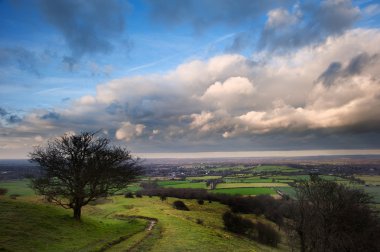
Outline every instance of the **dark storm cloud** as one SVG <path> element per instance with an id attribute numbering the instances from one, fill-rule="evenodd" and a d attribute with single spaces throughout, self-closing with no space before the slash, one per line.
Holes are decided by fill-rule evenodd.
<path id="1" fill-rule="evenodd" d="M 17 115 L 13 114 L 14 115 L 10 115 L 6 120 L 7 122 L 11 124 L 19 123 L 23 120 Z"/>
<path id="2" fill-rule="evenodd" d="M 72 66 L 78 58 L 86 54 L 99 53 L 106 53 L 112 50 L 113 46 L 113 40 L 121 36 L 124 30 L 124 21 L 128 3 L 115 0 L 99 0 L 87 1 L 65 0 L 40 0 L 40 6 L 48 21 L 62 33 L 72 54 L 64 59 L 65 62 Z"/>
<path id="3" fill-rule="evenodd" d="M 342 64 L 339 62 L 332 62 L 328 67 L 320 76 L 318 79 L 318 81 L 322 81 L 323 82 L 325 86 L 330 86 L 334 83 L 336 78 L 340 75 L 341 67 L 342 69 Z"/>
<path id="4" fill-rule="evenodd" d="M 361 53 L 352 59 L 347 67 L 345 72 L 349 75 L 360 74 L 367 65 L 372 63 L 373 62 L 377 59 L 378 59 L 378 54 L 377 54 L 371 56 L 366 53 Z"/>
<path id="5" fill-rule="evenodd" d="M 6 116 L 8 113 L 6 110 L 0 107 L 0 117 Z"/>
<path id="6" fill-rule="evenodd" d="M 324 85 L 328 87 L 334 84 L 336 79 L 339 77 L 347 77 L 361 74 L 364 69 L 375 63 L 376 64 L 379 58 L 379 54 L 375 54 L 371 56 L 366 53 L 361 53 L 351 59 L 345 68 L 342 68 L 342 64 L 339 62 L 332 62 L 324 72 L 318 77 L 317 82 L 321 81 Z"/>
<path id="7" fill-rule="evenodd" d="M 282 9 L 278 9 L 274 10 L 268 14 L 268 21 L 262 32 L 259 44 L 259 49 L 267 49 L 273 51 L 282 51 L 320 42 L 330 35 L 339 35 L 351 27 L 360 17 L 360 12 L 359 8 L 355 7 L 350 0 L 337 1 L 329 0 L 318 2 L 308 1 L 296 5 L 292 12 Z"/>
<path id="8" fill-rule="evenodd" d="M 41 116 L 41 119 L 46 120 L 59 120 L 60 118 L 60 114 L 55 112 L 49 112 Z"/>
<path id="9" fill-rule="evenodd" d="M 186 23 L 193 25 L 195 29 L 200 30 L 216 24 L 225 24 L 230 25 L 239 24 L 243 22 L 248 22 L 264 14 L 265 12 L 274 7 L 284 7 L 295 1 L 285 0 L 269 0 L 263 1 L 241 0 L 205 0 L 201 1 L 195 0 L 183 0 L 179 1 L 175 0 L 147 0 L 151 8 L 151 14 L 154 20 L 173 26 Z"/>
<path id="10" fill-rule="evenodd" d="M 7 111 L 3 108 L 0 107 L 0 119 L 6 120 L 5 121 L 9 124 L 11 124 L 20 123 L 22 120 L 19 116 L 15 114 L 11 114 L 11 113 Z"/>
<path id="11" fill-rule="evenodd" d="M 0 48 L 0 66 L 5 66 L 14 65 L 21 70 L 31 73 L 39 77 L 41 76 L 41 75 L 38 69 L 38 62 L 39 60 L 35 53 L 24 48 L 20 47 L 16 47 L 12 48 Z"/>

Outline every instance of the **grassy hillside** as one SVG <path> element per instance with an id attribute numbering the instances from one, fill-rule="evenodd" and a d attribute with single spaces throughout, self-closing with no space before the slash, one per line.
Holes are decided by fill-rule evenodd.
<path id="1" fill-rule="evenodd" d="M 80 224 L 71 218 L 71 211 L 41 202 L 36 196 L 20 197 L 12 201 L 8 196 L 1 196 L 0 201 L 0 250 L 11 251 L 98 251 L 108 243 L 123 237 L 127 239 L 111 247 L 106 251 L 163 251 L 167 252 L 174 251 L 287 251 L 282 243 L 279 249 L 268 247 L 243 237 L 224 231 L 221 215 L 228 210 L 227 206 L 214 202 L 200 205 L 194 200 L 184 200 L 190 211 L 182 211 L 176 210 L 171 206 L 175 198 L 169 198 L 165 201 L 161 201 L 158 197 L 148 197 L 128 199 L 121 196 L 116 196 L 95 204 L 84 207 L 83 212 L 83 220 Z M 159 220 L 151 231 L 146 231 L 149 221 L 135 217 L 150 217 Z"/>
<path id="2" fill-rule="evenodd" d="M 0 198 L 0 251 L 94 251 L 101 248 L 105 244 L 114 240 L 122 236 L 130 236 L 145 229 L 146 221 L 137 219 L 133 219 L 125 221 L 107 218 L 99 218 L 99 216 L 94 218 L 86 217 L 80 223 L 71 218 L 71 211 L 44 204 Z"/>
<path id="3" fill-rule="evenodd" d="M 206 202 L 204 205 L 200 205 L 194 200 L 183 200 L 191 211 L 181 211 L 173 209 L 172 204 L 175 198 L 169 198 L 165 201 L 161 201 L 158 197 L 147 197 L 132 199 L 127 199 L 119 196 L 113 198 L 113 204 L 109 204 L 99 205 L 94 208 L 86 208 L 89 213 L 99 211 L 119 217 L 138 216 L 145 216 L 159 219 L 154 233 L 147 237 L 134 248 L 134 251 L 203 251 L 280 251 L 285 249 L 283 245 L 278 249 L 273 248 L 262 245 L 250 240 L 225 231 L 223 227 L 222 214 L 228 210 L 227 206 L 214 202 L 210 203 Z M 126 240 L 125 245 L 122 243 L 117 246 L 121 248 L 130 246 L 130 241 Z M 204 224 L 197 224 L 198 219 L 202 220 Z"/>

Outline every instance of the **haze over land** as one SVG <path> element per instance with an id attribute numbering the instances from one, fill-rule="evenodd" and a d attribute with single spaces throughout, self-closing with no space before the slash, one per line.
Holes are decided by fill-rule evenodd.
<path id="1" fill-rule="evenodd" d="M 0 1 L 0 158 L 25 158 L 34 145 L 42 144 L 48 139 L 68 132 L 97 131 L 121 145 L 125 144 L 134 152 L 146 157 L 169 156 L 177 152 L 200 157 L 213 153 L 235 153 L 227 155 L 241 157 L 253 151 L 292 151 L 298 156 L 301 150 L 317 150 L 321 153 L 350 154 L 379 154 L 380 141 L 380 6 L 378 1 L 327 0 L 323 1 L 253 1 L 247 0 L 195 1 L 59 1 Z"/>

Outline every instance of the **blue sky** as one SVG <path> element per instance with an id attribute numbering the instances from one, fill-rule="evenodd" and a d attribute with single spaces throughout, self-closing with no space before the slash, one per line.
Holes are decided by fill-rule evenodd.
<path id="1" fill-rule="evenodd" d="M 380 3 L 376 1 L 359 1 L 337 0 L 315 1 L 186 0 L 182 1 L 162 0 L 107 1 L 103 0 L 83 1 L 65 0 L 3 1 L 0 7 L 0 158 L 25 157 L 32 148 L 64 133 L 99 130 L 118 144 L 126 144 L 132 151 L 142 153 L 191 152 L 326 149 L 379 149 L 380 131 L 378 105 L 379 85 Z"/>

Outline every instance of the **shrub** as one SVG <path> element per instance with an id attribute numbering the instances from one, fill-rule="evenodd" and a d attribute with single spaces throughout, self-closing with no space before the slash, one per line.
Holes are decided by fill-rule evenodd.
<path id="1" fill-rule="evenodd" d="M 173 202 L 173 207 L 178 210 L 189 211 L 189 209 L 185 204 L 183 201 L 178 200 Z"/>
<path id="2" fill-rule="evenodd" d="M 138 192 L 135 193 L 135 196 L 138 198 L 142 198 L 142 193 L 138 191 Z"/>
<path id="3" fill-rule="evenodd" d="M 167 196 L 163 195 L 160 196 L 161 201 L 165 201 L 167 198 Z"/>
<path id="4" fill-rule="evenodd" d="M 257 241 L 261 243 L 269 245 L 275 247 L 277 247 L 278 243 L 280 242 L 281 238 L 280 234 L 272 227 L 269 225 L 259 222 L 256 224 L 257 236 Z"/>
<path id="5" fill-rule="evenodd" d="M 251 221 L 240 216 L 229 211 L 228 211 L 223 214 L 224 227 L 225 225 L 226 230 L 236 233 L 241 234 L 248 234 L 248 233 L 254 226 L 254 225 Z"/>
<path id="6" fill-rule="evenodd" d="M 4 188 L 0 188 L 0 195 L 5 195 L 8 191 L 8 189 Z"/>
<path id="7" fill-rule="evenodd" d="M 12 199 L 18 199 L 16 198 L 22 195 L 17 194 L 11 194 L 9 197 Z"/>
<path id="8" fill-rule="evenodd" d="M 134 198 L 134 196 L 132 192 L 128 192 L 127 193 L 126 192 L 124 196 L 126 197 L 124 198 Z"/>
<path id="9" fill-rule="evenodd" d="M 197 202 L 199 205 L 203 205 L 204 204 L 204 200 L 202 199 L 198 199 Z"/>

